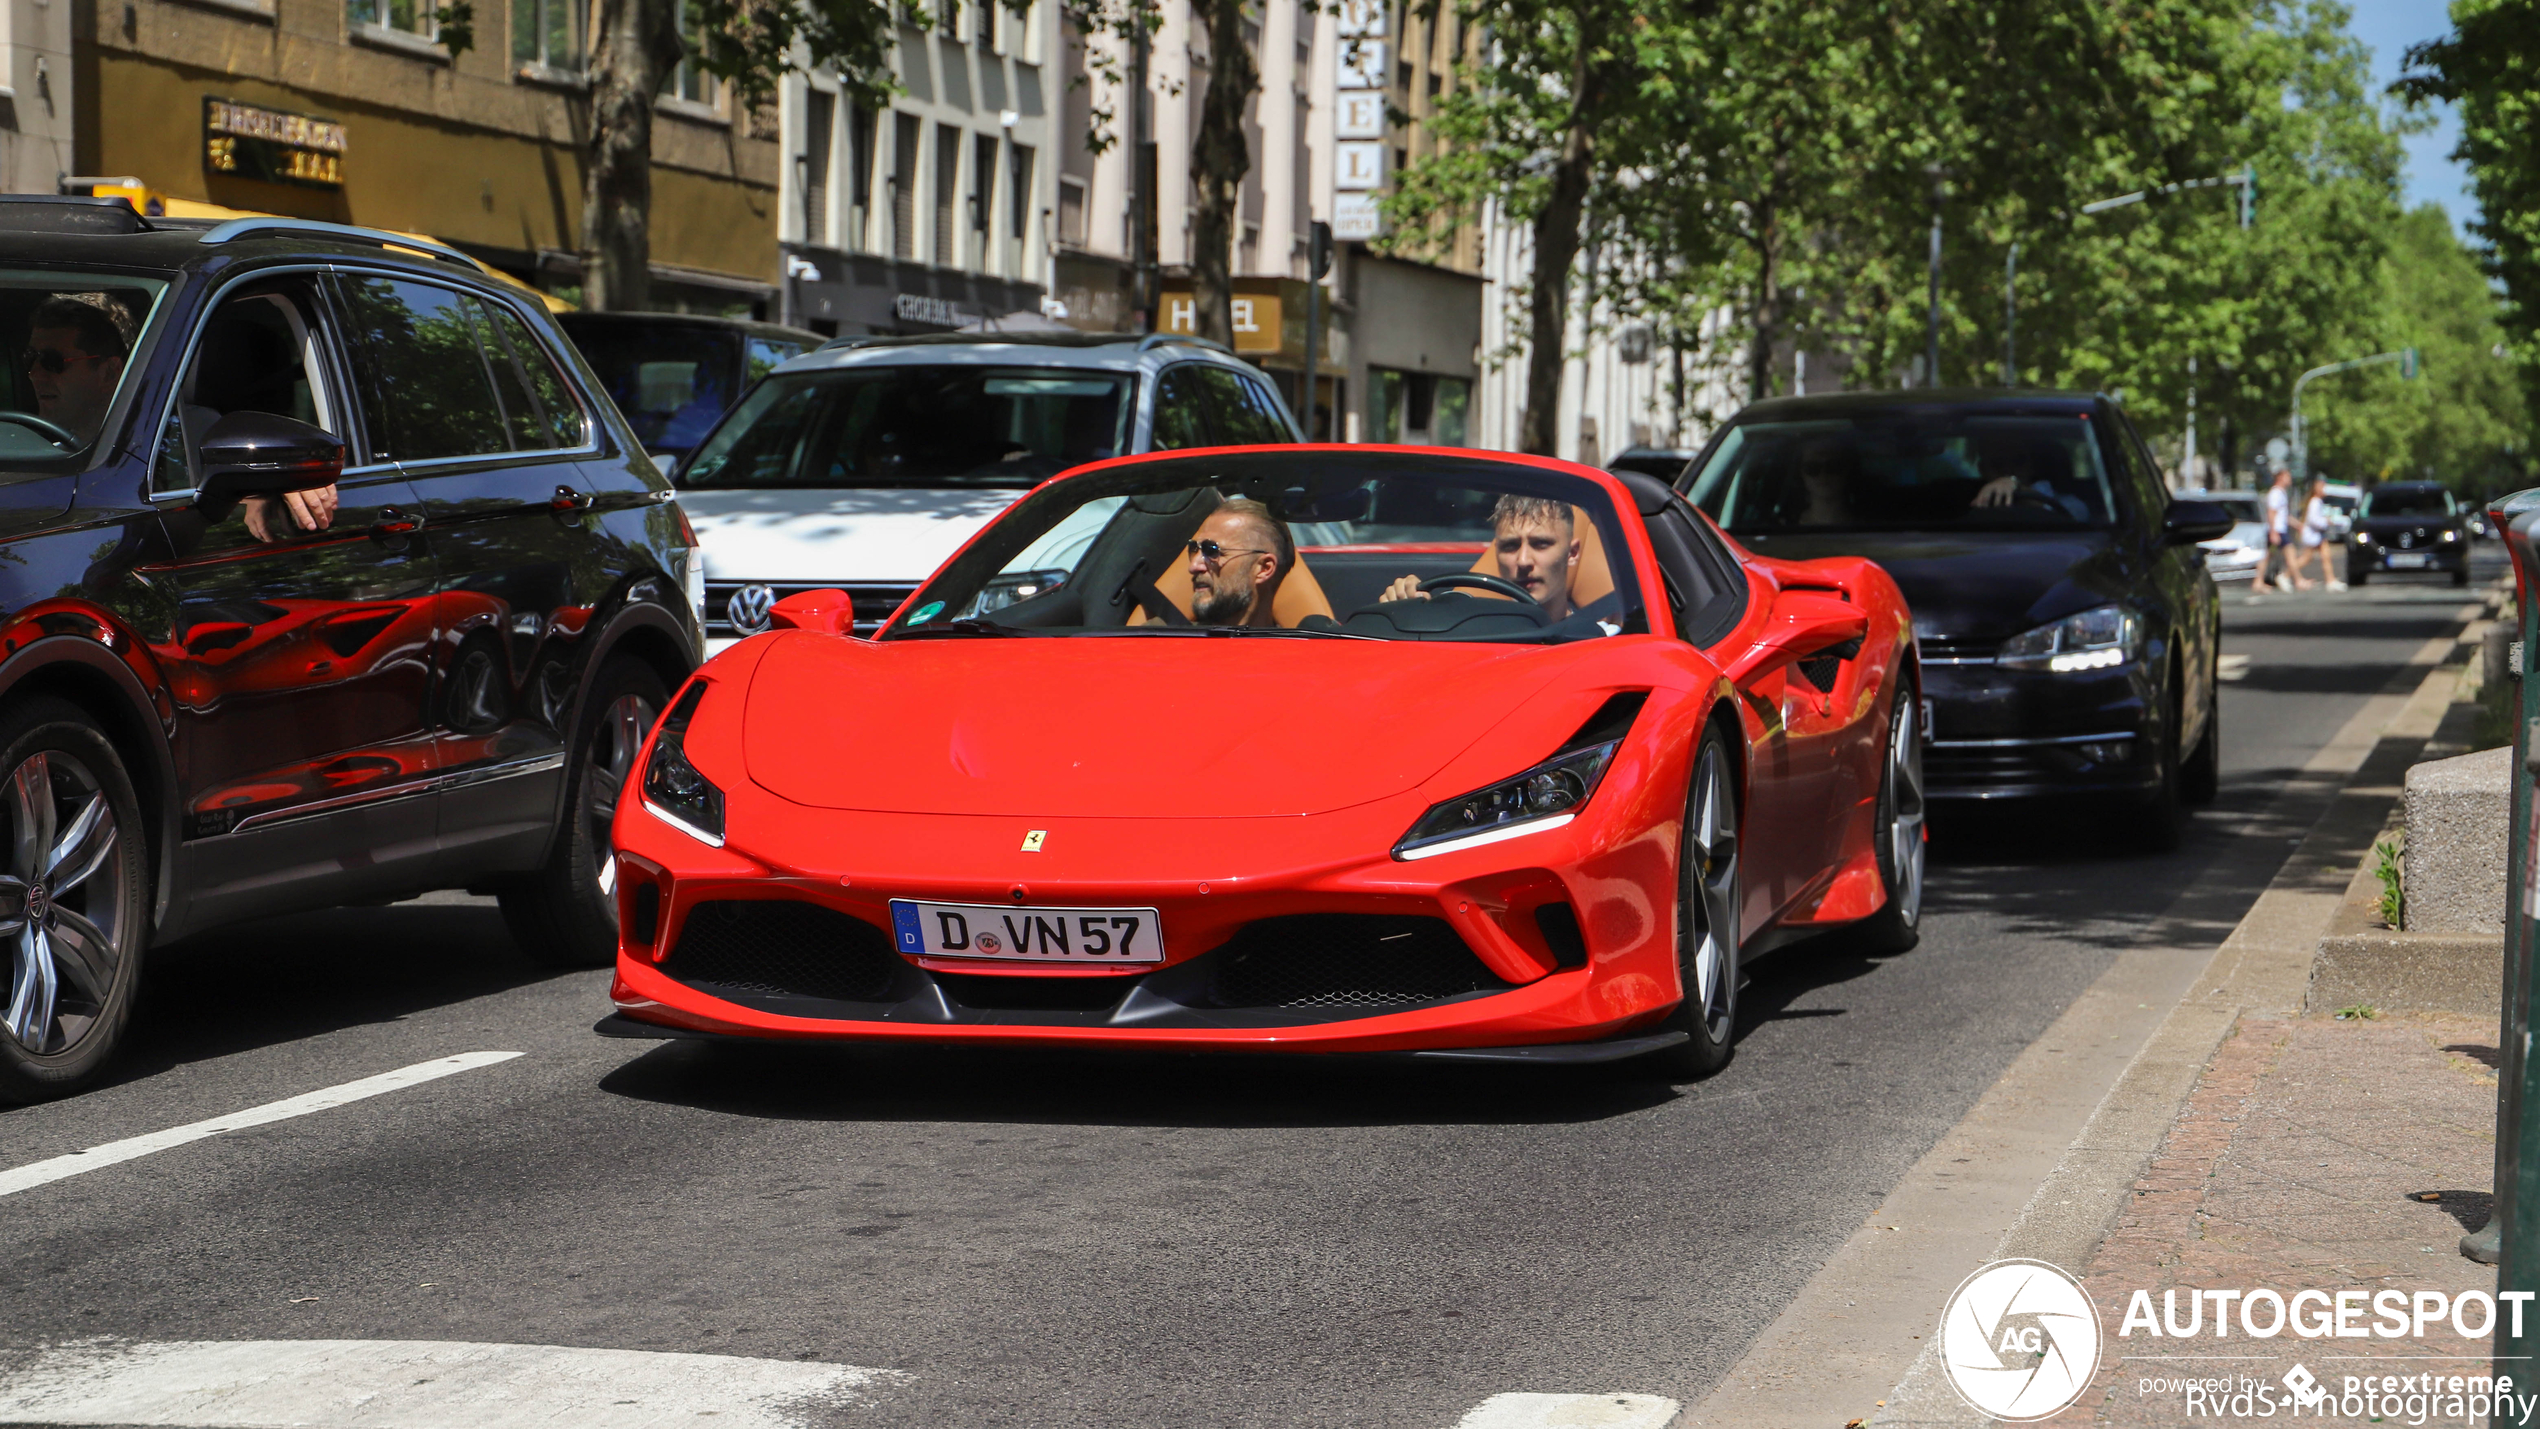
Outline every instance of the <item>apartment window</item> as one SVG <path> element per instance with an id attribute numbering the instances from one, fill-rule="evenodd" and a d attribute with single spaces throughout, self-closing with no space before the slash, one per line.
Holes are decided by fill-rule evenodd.
<path id="1" fill-rule="evenodd" d="M 815 244 L 830 243 L 831 172 L 836 96 L 816 89 L 807 90 L 805 110 L 806 131 L 801 175 L 803 182 L 804 242 Z"/>
<path id="2" fill-rule="evenodd" d="M 958 39 L 960 35 L 961 6 L 958 0 L 935 0 L 939 32 L 945 37 Z"/>
<path id="3" fill-rule="evenodd" d="M 518 65 L 577 72 L 585 67 L 587 10 L 583 0 L 512 0 L 513 58 Z"/>
<path id="4" fill-rule="evenodd" d="M 875 165 L 876 113 L 858 108 L 850 113 L 850 168 L 848 202 L 849 226 L 846 246 L 862 250 L 871 242 L 868 215 Z"/>
<path id="5" fill-rule="evenodd" d="M 1082 248 L 1089 243 L 1089 208 L 1087 186 L 1083 180 L 1067 174 L 1059 179 L 1058 212 L 1059 237 L 1061 243 Z"/>
<path id="6" fill-rule="evenodd" d="M 949 267 L 955 264 L 957 246 L 955 213 L 961 157 L 961 131 L 954 127 L 939 125 L 934 167 L 933 206 L 933 261 L 937 266 Z"/>
<path id="7" fill-rule="evenodd" d="M 1010 235 L 1017 241 L 1026 237 L 1032 205 L 1032 183 L 1035 152 L 1032 147 L 1018 144 L 1011 147 Z"/>
<path id="8" fill-rule="evenodd" d="M 919 175 L 920 119 L 906 114 L 896 114 L 894 169 L 891 176 L 893 223 L 892 252 L 897 259 L 914 259 L 916 251 L 916 191 Z"/>
<path id="9" fill-rule="evenodd" d="M 708 108 L 716 105 L 719 97 L 719 81 L 698 66 L 694 56 L 704 48 L 705 37 L 702 25 L 691 17 L 687 4 L 683 0 L 679 7 L 679 22 L 684 41 L 683 54 L 665 87 L 665 94 Z"/>
<path id="10" fill-rule="evenodd" d="M 348 0 L 347 13 L 351 23 L 401 31 L 430 39 L 438 39 L 437 6 L 432 0 Z"/>
<path id="11" fill-rule="evenodd" d="M 969 11 L 975 36 L 975 43 L 981 50 L 994 51 L 996 38 L 996 13 L 1001 7 L 1001 0 L 973 0 Z"/>
<path id="12" fill-rule="evenodd" d="M 974 135 L 974 156 L 971 189 L 971 229 L 983 238 L 991 229 L 996 184 L 998 139 L 995 135 Z"/>

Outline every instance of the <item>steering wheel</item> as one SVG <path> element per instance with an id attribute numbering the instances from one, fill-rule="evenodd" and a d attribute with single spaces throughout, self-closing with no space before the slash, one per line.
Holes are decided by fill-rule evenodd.
<path id="1" fill-rule="evenodd" d="M 2060 502 L 2050 495 L 2027 485 L 2020 485 L 2014 490 L 2013 505 L 2033 505 L 2052 509 L 2060 513 L 2064 510 Z"/>
<path id="2" fill-rule="evenodd" d="M 1533 596 L 1517 583 L 1499 576 L 1475 572 L 1459 572 L 1427 578 L 1419 583 L 1418 589 L 1425 593 L 1458 588 L 1469 588 L 1487 591 L 1505 596 L 1530 608 L 1538 608 Z"/>
<path id="3" fill-rule="evenodd" d="M 75 447 L 80 444 L 79 439 L 64 428 L 46 419 L 30 414 L 0 408 L 0 420 L 18 424 L 36 432 L 55 444 L 67 447 Z"/>

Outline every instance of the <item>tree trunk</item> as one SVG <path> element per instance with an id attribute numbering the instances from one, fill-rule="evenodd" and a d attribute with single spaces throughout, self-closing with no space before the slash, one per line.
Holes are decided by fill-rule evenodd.
<path id="1" fill-rule="evenodd" d="M 1783 301 L 1779 284 L 1777 211 L 1770 201 L 1758 206 L 1755 216 L 1757 225 L 1754 243 L 1757 259 L 1757 273 L 1749 361 L 1749 401 L 1762 400 L 1771 394 L 1773 350 L 1783 322 Z"/>
<path id="2" fill-rule="evenodd" d="M 590 150 L 583 209 L 582 244 L 585 251 L 584 307 L 596 311 L 642 310 L 649 306 L 649 264 L 650 152 L 654 99 L 681 53 L 676 0 L 598 0 L 593 53 Z"/>
<path id="3" fill-rule="evenodd" d="M 1243 126 L 1249 103 L 1258 89 L 1257 65 L 1244 37 L 1242 0 L 1193 0 L 1193 14 L 1205 24 L 1209 50 L 1208 82 L 1191 159 L 1190 175 L 1198 200 L 1193 222 L 1191 260 L 1196 331 L 1198 335 L 1233 347 L 1231 270 L 1242 183 L 1251 163 Z"/>
<path id="4" fill-rule="evenodd" d="M 1581 228 L 1593 160 L 1592 125 L 1600 103 L 1600 76 L 1587 65 L 1589 16 L 1579 12 L 1570 119 L 1551 177 L 1550 192 L 1534 223 L 1526 400 L 1518 437 L 1521 452 L 1557 456 L 1559 400 L 1565 364 L 1570 275 L 1581 243 Z"/>

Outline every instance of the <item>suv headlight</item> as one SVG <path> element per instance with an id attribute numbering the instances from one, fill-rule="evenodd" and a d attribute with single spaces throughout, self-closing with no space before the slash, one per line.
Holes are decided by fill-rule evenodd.
<path id="1" fill-rule="evenodd" d="M 976 617 L 1063 587 L 1070 573 L 1063 569 L 1046 570 L 1002 573 L 987 581 L 978 595 L 962 613 L 964 617 Z"/>
<path id="2" fill-rule="evenodd" d="M 2142 623 L 2137 613 L 2120 606 L 2107 604 L 2012 637 L 2001 646 L 1996 661 L 2001 666 L 2065 673 L 2117 667 L 2141 655 Z"/>
<path id="3" fill-rule="evenodd" d="M 704 693 L 704 683 L 694 683 L 663 718 L 647 761 L 641 787 L 643 807 L 653 816 L 712 847 L 724 845 L 724 795 L 689 762 L 684 753 L 684 734 Z"/>
<path id="4" fill-rule="evenodd" d="M 1393 856 L 1406 862 L 1566 825 L 1594 792 L 1621 741 L 1617 740 L 1560 754 L 1510 778 L 1430 808 L 1394 847 Z"/>

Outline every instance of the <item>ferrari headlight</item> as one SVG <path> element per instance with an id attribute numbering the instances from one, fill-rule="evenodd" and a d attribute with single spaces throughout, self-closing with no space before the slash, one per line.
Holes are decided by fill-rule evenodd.
<path id="1" fill-rule="evenodd" d="M 1002 573 L 990 579 L 963 613 L 965 617 L 983 616 L 1002 608 L 1060 588 L 1065 584 L 1070 573 L 1063 569 Z"/>
<path id="2" fill-rule="evenodd" d="M 2142 622 L 2137 613 L 2115 604 L 2088 610 L 2011 638 L 1999 648 L 1997 664 L 2013 668 L 2043 669 L 2060 674 L 2118 667 L 2136 658 L 2141 654 Z"/>
<path id="3" fill-rule="evenodd" d="M 724 842 L 724 795 L 694 767 L 684 754 L 684 734 L 705 690 L 703 683 L 692 685 L 664 717 L 646 765 L 641 787 L 643 807 L 653 816 L 710 846 L 721 847 Z"/>
<path id="4" fill-rule="evenodd" d="M 1617 740 L 1563 753 L 1508 779 L 1432 807 L 1394 847 L 1394 858 L 1414 860 L 1566 825 L 1594 791 L 1621 741 Z"/>

